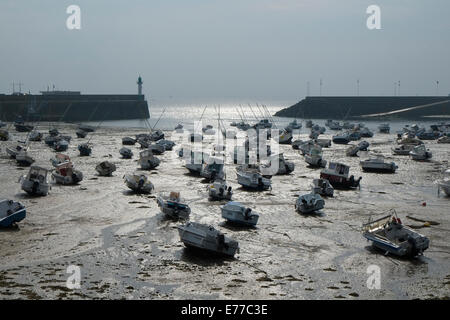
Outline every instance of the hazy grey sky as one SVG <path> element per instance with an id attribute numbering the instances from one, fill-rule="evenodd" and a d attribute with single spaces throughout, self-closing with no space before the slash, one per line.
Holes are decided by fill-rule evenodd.
<path id="1" fill-rule="evenodd" d="M 178 0 L 0 0 L 0 92 L 11 93 L 13 81 L 21 81 L 25 90 L 35 92 L 46 89 L 47 85 L 54 84 L 60 90 L 80 90 L 85 93 L 136 93 L 136 77 L 141 74 L 144 80 L 144 94 L 156 97 L 197 98 L 230 98 L 299 100 L 306 94 L 306 82 L 310 80 L 310 95 L 319 95 L 319 78 L 323 79 L 323 95 L 356 95 L 356 79 L 360 78 L 360 95 L 394 95 L 394 82 L 401 81 L 400 95 L 436 95 L 436 80 L 440 81 L 439 94 L 450 94 L 450 1 L 442 0 Z M 71 3 L 81 7 L 81 30 L 67 30 L 66 25 L 66 9 Z M 373 4 L 381 6 L 381 30 L 368 30 L 366 8 Z"/>

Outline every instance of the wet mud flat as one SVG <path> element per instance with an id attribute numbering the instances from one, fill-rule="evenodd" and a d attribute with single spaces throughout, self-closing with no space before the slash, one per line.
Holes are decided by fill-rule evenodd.
<path id="1" fill-rule="evenodd" d="M 403 156 L 393 156 L 391 150 L 395 143 L 395 135 L 378 134 L 369 139 L 371 152 L 385 155 L 387 161 L 395 161 L 399 168 L 395 174 L 363 173 L 358 162 L 366 157 L 364 153 L 354 159 L 345 155 L 346 146 L 336 145 L 324 149 L 324 158 L 349 164 L 353 175 L 362 177 L 361 190 L 341 191 L 336 189 L 334 198 L 328 198 L 321 213 L 313 215 L 302 215 L 293 210 L 297 196 L 309 192 L 312 179 L 319 177 L 320 170 L 308 167 L 299 152 L 286 145 L 280 147 L 286 159 L 295 163 L 295 171 L 289 175 L 272 177 L 272 191 L 250 192 L 237 185 L 235 165 L 226 164 L 227 181 L 234 189 L 233 199 L 251 207 L 261 215 L 256 229 L 246 229 L 227 225 L 221 217 L 220 206 L 225 203 L 207 201 L 206 181 L 190 174 L 176 154 L 179 144 L 159 157 L 162 164 L 154 171 L 139 171 L 137 161 L 138 145 L 129 147 L 135 152 L 132 160 L 120 159 L 121 138 L 145 131 L 141 129 L 102 128 L 92 135 L 93 151 L 91 157 L 80 157 L 76 145 L 88 140 L 76 138 L 74 127 L 68 125 L 58 130 L 73 137 L 68 152 L 76 168 L 84 172 L 84 180 L 77 186 L 53 185 L 49 196 L 34 198 L 26 195 L 20 188 L 18 178 L 27 172 L 6 156 L 4 148 L 25 137 L 25 133 L 12 132 L 13 141 L 0 142 L 0 197 L 22 202 L 27 208 L 27 217 L 16 229 L 0 230 L 0 299 L 285 299 L 448 299 L 450 295 L 450 198 L 437 195 L 437 187 L 434 182 L 448 165 L 450 146 L 426 141 L 433 154 L 432 162 L 417 162 Z M 183 198 L 191 201 L 191 220 L 212 225 L 239 242 L 241 252 L 232 259 L 219 258 L 186 249 L 180 241 L 176 227 L 181 223 L 166 218 L 159 210 L 155 200 L 158 192 L 180 191 Z M 430 248 L 418 259 L 397 258 L 376 250 L 362 237 L 361 226 L 371 216 L 380 216 L 393 207 L 404 223 L 430 238 Z M 147 173 L 156 188 L 152 195 L 136 195 L 130 192 L 123 182 L 123 175 L 137 171 Z M 55 153 L 42 142 L 31 142 L 30 151 L 37 164 L 51 169 L 50 159 Z M 80 266 L 82 288 L 70 290 L 65 284 L 70 275 L 66 269 L 72 265 Z M 94 166 L 104 160 L 112 161 L 118 166 L 112 177 L 99 177 Z M 372 265 L 379 266 L 381 274 L 380 289 L 369 289 L 367 268 Z M 171 138 L 172 132 L 166 132 L 167 138 Z M 331 131 L 323 136 L 331 138 Z"/>

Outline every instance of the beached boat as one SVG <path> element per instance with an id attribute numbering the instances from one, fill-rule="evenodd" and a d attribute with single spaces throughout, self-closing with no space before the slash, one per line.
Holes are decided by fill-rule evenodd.
<path id="1" fill-rule="evenodd" d="M 300 147 L 304 142 L 304 141 L 299 139 L 294 141 L 293 141 L 291 145 L 293 146 L 291 147 L 295 150 L 298 150 Z"/>
<path id="2" fill-rule="evenodd" d="M 208 185 L 208 188 L 209 200 L 214 201 L 219 200 L 231 200 L 233 192 L 232 193 L 232 188 L 231 186 L 227 186 L 226 182 L 223 180 L 215 180 L 212 184 Z"/>
<path id="3" fill-rule="evenodd" d="M 79 130 L 82 130 L 86 132 L 94 132 L 95 130 L 95 128 L 93 126 L 80 124 L 78 127 Z"/>
<path id="4" fill-rule="evenodd" d="M 179 192 L 170 192 L 169 196 L 165 194 L 160 194 L 157 199 L 157 203 L 162 213 L 167 215 L 172 218 L 179 219 L 188 219 L 191 212 L 189 205 L 181 198 Z"/>
<path id="5" fill-rule="evenodd" d="M 293 136 L 292 131 L 289 127 L 281 131 L 278 137 L 278 143 L 281 144 L 290 144 L 292 141 Z"/>
<path id="6" fill-rule="evenodd" d="M 399 141 L 398 140 L 398 144 L 403 145 L 412 145 L 417 146 L 422 144 L 424 143 L 420 140 L 415 138 L 404 138 Z"/>
<path id="7" fill-rule="evenodd" d="M 21 177 L 19 181 L 21 185 L 22 190 L 26 192 L 31 195 L 40 196 L 46 196 L 51 188 L 50 183 L 49 185 L 47 177 L 48 173 L 48 170 L 44 168 L 36 166 L 32 166 L 29 171 L 27 175 Z"/>
<path id="8" fill-rule="evenodd" d="M 157 140 L 156 145 L 160 145 L 160 146 L 164 147 L 164 150 L 171 151 L 175 145 L 176 144 L 172 141 L 164 139 L 162 139 L 158 141 Z"/>
<path id="9" fill-rule="evenodd" d="M 308 128 L 312 128 L 313 124 L 314 123 L 310 120 L 307 120 L 305 124 L 305 127 Z"/>
<path id="10" fill-rule="evenodd" d="M 320 178 L 327 179 L 334 188 L 350 189 L 357 188 L 360 184 L 362 177 L 355 179 L 353 175 L 349 176 L 349 166 L 341 163 L 334 162 L 330 162 L 328 168 L 322 170 L 320 174 Z"/>
<path id="11" fill-rule="evenodd" d="M 380 133 L 390 133 L 390 127 L 388 123 L 383 123 L 385 124 L 380 124 L 378 127 Z"/>
<path id="12" fill-rule="evenodd" d="M 117 169 L 115 164 L 108 161 L 103 161 L 96 166 L 96 170 L 100 176 L 111 176 L 113 172 Z"/>
<path id="13" fill-rule="evenodd" d="M 323 153 L 322 152 L 322 148 L 318 145 L 313 145 L 310 149 L 308 153 L 305 154 L 304 158 L 306 163 L 313 167 L 326 167 L 327 161 L 322 158 Z"/>
<path id="14" fill-rule="evenodd" d="M 414 149 L 415 145 L 403 144 L 397 147 L 393 148 L 392 149 L 393 154 L 398 155 L 409 155 L 410 151 L 411 151 Z"/>
<path id="15" fill-rule="evenodd" d="M 365 141 L 360 141 L 362 142 L 358 143 L 359 151 L 367 151 L 369 146 L 370 146 L 369 142 Z"/>
<path id="16" fill-rule="evenodd" d="M 122 158 L 127 159 L 131 159 L 133 157 L 133 153 L 131 149 L 124 147 L 120 149 L 119 152 L 122 157 Z"/>
<path id="17" fill-rule="evenodd" d="M 80 156 L 90 156 L 92 152 L 92 148 L 90 144 L 86 143 L 78 145 L 78 149 L 80 153 Z"/>
<path id="18" fill-rule="evenodd" d="M 0 130 L 0 141 L 8 141 L 10 138 L 9 132 L 7 130 L 1 129 Z"/>
<path id="19" fill-rule="evenodd" d="M 429 246 L 429 239 L 417 232 L 403 225 L 400 219 L 399 219 L 394 211 L 393 213 L 373 221 L 363 224 L 363 235 L 367 240 L 372 241 L 373 246 L 389 253 L 399 256 L 410 256 L 415 257 L 422 254 Z"/>
<path id="20" fill-rule="evenodd" d="M 214 127 L 211 125 L 206 125 L 206 126 L 202 128 L 202 131 L 204 135 L 214 135 L 216 132 L 216 130 L 212 128 Z"/>
<path id="21" fill-rule="evenodd" d="M 49 132 L 48 130 L 50 136 L 54 136 L 55 137 L 60 135 L 60 133 L 58 129 L 56 128 L 51 128 L 50 130 L 49 128 Z"/>
<path id="22" fill-rule="evenodd" d="M 34 131 L 31 131 L 28 137 L 28 140 L 31 141 L 37 142 L 42 140 L 43 136 L 44 135 L 40 132 L 36 130 L 32 130 Z"/>
<path id="23" fill-rule="evenodd" d="M 311 149 L 315 144 L 316 143 L 312 140 L 307 140 L 309 141 L 306 141 L 301 144 L 300 143 L 299 149 L 302 155 L 305 155 L 309 153 Z"/>
<path id="24" fill-rule="evenodd" d="M 438 184 L 438 194 L 440 191 L 441 188 L 447 196 L 450 196 L 450 169 L 448 169 L 444 172 L 443 177 L 443 178 L 437 182 Z"/>
<path id="25" fill-rule="evenodd" d="M 17 153 L 15 158 L 18 165 L 21 166 L 28 167 L 32 165 L 35 161 L 28 153 L 26 150 L 22 150 Z"/>
<path id="26" fill-rule="evenodd" d="M 58 152 L 67 151 L 69 144 L 69 142 L 67 140 L 63 139 L 58 139 L 52 146 L 54 150 Z"/>
<path id="27" fill-rule="evenodd" d="M 20 123 L 18 122 L 14 123 L 14 124 L 16 131 L 21 132 L 31 132 L 34 128 L 34 126 L 30 125 L 26 125 L 26 124 L 22 122 Z"/>
<path id="28" fill-rule="evenodd" d="M 311 193 L 299 196 L 295 204 L 295 209 L 300 212 L 305 214 L 308 213 L 312 213 L 320 210 L 324 208 L 325 202 L 324 200 L 319 194 L 315 193 Z"/>
<path id="29" fill-rule="evenodd" d="M 83 130 L 79 129 L 77 130 L 76 131 L 76 136 L 79 138 L 85 138 L 87 135 L 89 133 Z"/>
<path id="30" fill-rule="evenodd" d="M 445 136 L 440 137 L 437 141 L 437 143 L 446 143 L 444 144 L 450 143 L 450 136 L 445 135 Z"/>
<path id="31" fill-rule="evenodd" d="M 265 177 L 260 173 L 259 168 L 251 165 L 241 165 L 236 168 L 237 178 L 237 182 L 245 188 L 260 190 L 267 190 L 271 188 L 271 178 Z"/>
<path id="32" fill-rule="evenodd" d="M 363 137 L 373 137 L 374 133 L 367 128 L 363 127 L 365 128 L 361 128 L 360 132 L 360 136 Z"/>
<path id="33" fill-rule="evenodd" d="M 124 181 L 128 188 L 137 193 L 150 193 L 154 190 L 154 186 L 148 178 L 147 176 L 140 174 L 142 175 L 136 174 L 130 174 L 124 176 Z"/>
<path id="34" fill-rule="evenodd" d="M 21 203 L 10 200 L 5 199 L 0 201 L 0 227 L 6 228 L 11 226 L 25 219 L 26 215 L 26 209 Z"/>
<path id="35" fill-rule="evenodd" d="M 394 173 L 398 167 L 394 162 L 384 162 L 384 160 L 383 156 L 376 156 L 363 161 L 359 161 L 363 171 L 368 172 L 377 172 Z"/>
<path id="36" fill-rule="evenodd" d="M 137 140 L 130 137 L 125 137 L 123 138 L 122 139 L 122 144 L 125 145 L 136 145 L 134 144 L 138 141 Z"/>
<path id="37" fill-rule="evenodd" d="M 334 189 L 327 179 L 314 179 L 312 185 L 312 193 L 316 193 L 322 196 L 331 197 L 333 197 L 334 193 Z"/>
<path id="38" fill-rule="evenodd" d="M 316 139 L 314 142 L 318 145 L 322 147 L 322 148 L 326 148 L 331 147 L 331 139 Z"/>
<path id="39" fill-rule="evenodd" d="M 222 233 L 214 228 L 215 227 L 193 222 L 188 222 L 187 224 L 178 226 L 179 235 L 181 240 L 186 247 L 195 248 L 233 257 L 239 250 L 239 243 L 227 237 Z"/>
<path id="40" fill-rule="evenodd" d="M 333 136 L 332 139 L 333 143 L 338 144 L 348 144 L 350 141 L 349 134 L 345 132 L 344 133 L 337 135 Z"/>
<path id="41" fill-rule="evenodd" d="M 54 179 L 55 183 L 65 185 L 72 185 L 77 184 L 83 180 L 83 175 L 81 171 L 73 169 L 73 164 L 70 162 L 65 162 L 56 166 L 55 171 L 52 172 L 52 178 Z"/>
<path id="42" fill-rule="evenodd" d="M 139 164 L 143 170 L 150 170 L 154 169 L 159 166 L 160 162 L 160 159 L 159 159 L 153 155 L 152 151 L 147 149 L 148 150 L 141 151 L 140 154 Z"/>
<path id="43" fill-rule="evenodd" d="M 338 131 L 343 129 L 343 128 L 339 122 L 331 121 L 333 122 L 329 123 L 328 128 L 329 126 L 330 130 Z"/>
<path id="44" fill-rule="evenodd" d="M 53 157 L 55 158 L 50 159 L 51 162 L 54 167 L 56 167 L 60 164 L 65 162 L 69 162 L 71 161 L 69 156 L 61 154 L 57 154 Z"/>
<path id="45" fill-rule="evenodd" d="M 353 145 L 349 146 L 346 150 L 346 155 L 350 157 L 355 157 L 357 156 L 359 151 L 360 151 L 360 149 L 359 145 Z"/>
<path id="46" fill-rule="evenodd" d="M 415 147 L 409 153 L 412 159 L 415 160 L 419 161 L 423 160 L 427 160 L 432 158 L 432 152 L 428 149 L 426 149 L 425 145 L 422 144 Z"/>
<path id="47" fill-rule="evenodd" d="M 266 163 L 260 165 L 260 171 L 263 176 L 283 175 L 292 173 L 295 167 L 294 163 L 285 159 L 283 153 L 275 155 L 271 155 Z"/>
<path id="48" fill-rule="evenodd" d="M 222 217 L 229 222 L 236 224 L 247 226 L 256 226 L 259 218 L 259 214 L 255 212 L 250 208 L 246 207 L 240 203 L 231 201 L 221 207 Z"/>
<path id="49" fill-rule="evenodd" d="M 293 121 L 288 124 L 288 128 L 289 126 L 292 130 L 293 129 L 297 130 L 302 128 L 302 125 L 300 121 L 300 123 L 296 121 L 298 120 L 294 119 Z"/>
<path id="50" fill-rule="evenodd" d="M 185 163 L 185 167 L 192 173 L 200 175 L 201 172 L 204 164 L 208 160 L 209 156 L 208 154 L 201 151 L 190 151 L 190 156 L 186 158 Z"/>
<path id="51" fill-rule="evenodd" d="M 218 157 L 211 157 L 213 156 L 209 157 L 206 163 L 204 163 L 200 173 L 201 176 L 210 181 L 214 181 L 215 179 L 222 180 L 225 178 L 224 166 L 223 159 Z"/>
<path id="52" fill-rule="evenodd" d="M 10 147 L 6 147 L 5 150 L 8 155 L 11 159 L 16 159 L 17 154 L 21 151 L 26 151 L 27 149 L 27 148 L 17 144 L 15 148 Z"/>
<path id="53" fill-rule="evenodd" d="M 162 130 L 158 129 L 153 131 L 150 134 L 150 140 L 155 142 L 161 140 L 162 138 L 163 140 L 165 136 Z"/>

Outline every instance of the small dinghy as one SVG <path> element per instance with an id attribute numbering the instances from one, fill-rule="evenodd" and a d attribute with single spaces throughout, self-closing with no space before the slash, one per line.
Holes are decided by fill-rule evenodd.
<path id="1" fill-rule="evenodd" d="M 0 141 L 8 141 L 10 137 L 8 131 L 3 129 L 0 129 Z"/>
<path id="2" fill-rule="evenodd" d="M 56 166 L 55 171 L 52 172 L 52 178 L 54 179 L 55 183 L 65 185 L 72 185 L 77 184 L 83 180 L 83 175 L 81 171 L 73 169 L 73 164 L 70 162 L 64 162 Z"/>
<path id="3" fill-rule="evenodd" d="M 22 150 L 17 153 L 15 158 L 18 165 L 21 166 L 28 167 L 32 165 L 35 161 L 28 153 L 26 150 Z"/>
<path id="4" fill-rule="evenodd" d="M 209 157 L 209 155 L 208 154 L 201 151 L 191 151 L 190 153 L 190 157 L 186 157 L 185 164 L 185 166 L 190 172 L 191 173 L 200 175 L 201 172 L 204 164 L 206 163 Z"/>
<path id="5" fill-rule="evenodd" d="M 153 155 L 152 151 L 147 149 L 148 150 L 141 151 L 140 154 L 139 164 L 143 170 L 150 170 L 154 169 L 159 166 L 160 162 L 160 159 L 159 159 Z"/>
<path id="6" fill-rule="evenodd" d="M 125 183 L 129 189 L 130 188 L 133 191 L 137 193 L 150 193 L 154 190 L 154 186 L 148 178 L 147 176 L 140 174 L 142 175 L 136 174 L 132 174 L 134 175 L 125 175 L 124 178 Z"/>
<path id="7" fill-rule="evenodd" d="M 231 200 L 233 192 L 232 193 L 232 188 L 231 186 L 227 186 L 226 182 L 222 180 L 216 180 L 212 183 L 208 187 L 209 200 L 214 201 L 227 200 Z"/>
<path id="8" fill-rule="evenodd" d="M 392 149 L 393 154 L 398 155 L 409 155 L 410 151 L 411 151 L 414 149 L 415 145 L 409 144 L 403 144 L 399 146 Z"/>
<path id="9" fill-rule="evenodd" d="M 380 133 L 386 133 L 386 134 L 390 133 L 390 127 L 388 123 L 383 123 L 385 124 L 380 124 L 378 127 Z"/>
<path id="10" fill-rule="evenodd" d="M 85 138 L 87 135 L 89 133 L 83 130 L 79 129 L 76 132 L 76 136 L 79 138 Z"/>
<path id="11" fill-rule="evenodd" d="M 119 152 L 123 159 L 131 159 L 133 157 L 133 153 L 131 149 L 124 147 L 120 149 Z"/>
<path id="12" fill-rule="evenodd" d="M 30 132 L 28 139 L 30 141 L 38 142 L 42 140 L 43 136 L 44 135 L 40 132 L 36 130 L 34 130 Z"/>
<path id="13" fill-rule="evenodd" d="M 327 179 L 314 179 L 312 185 L 312 193 L 314 193 L 318 194 L 322 196 L 331 197 L 333 197 L 334 193 L 334 189 Z"/>
<path id="14" fill-rule="evenodd" d="M 6 228 L 11 226 L 23 220 L 26 216 L 26 210 L 24 206 L 20 203 L 12 200 L 0 200 L 0 227 Z"/>
<path id="15" fill-rule="evenodd" d="M 86 143 L 78 145 L 78 149 L 80 153 L 80 156 L 90 156 L 92 152 L 92 148 L 90 144 Z"/>
<path id="16" fill-rule="evenodd" d="M 227 256 L 233 257 L 239 250 L 239 243 L 227 237 L 222 233 L 214 228 L 215 227 L 193 222 L 188 222 L 187 224 L 178 226 L 178 230 L 180 239 L 187 248 L 195 248 Z"/>
<path id="17" fill-rule="evenodd" d="M 111 176 L 114 171 L 116 171 L 116 165 L 108 161 L 103 161 L 96 166 L 96 170 L 100 176 Z"/>
<path id="18" fill-rule="evenodd" d="M 359 149 L 359 151 L 367 151 L 369 146 L 370 146 L 369 142 L 365 141 L 361 141 L 358 145 Z"/>
<path id="19" fill-rule="evenodd" d="M 218 157 L 213 157 L 211 156 L 203 166 L 200 175 L 204 178 L 210 181 L 214 181 L 216 179 L 222 180 L 225 178 L 224 167 L 223 159 Z"/>
<path id="20" fill-rule="evenodd" d="M 418 161 L 427 160 L 432 158 L 432 152 L 428 149 L 426 149 L 425 145 L 422 144 L 415 147 L 409 153 L 412 159 Z"/>
<path id="21" fill-rule="evenodd" d="M 134 144 L 138 141 L 130 137 L 125 137 L 123 138 L 122 139 L 122 144 L 125 145 L 136 145 Z"/>
<path id="22" fill-rule="evenodd" d="M 295 207 L 296 210 L 304 214 L 311 213 L 318 211 L 324 208 L 325 202 L 319 194 L 313 193 L 303 195 L 299 196 L 296 202 Z"/>
<path id="23" fill-rule="evenodd" d="M 351 189 L 357 188 L 360 184 L 362 177 L 356 180 L 353 175 L 349 176 L 349 171 L 350 167 L 344 164 L 335 162 L 330 162 L 328 168 L 322 170 L 320 174 L 320 179 L 327 179 L 334 188 Z"/>
<path id="24" fill-rule="evenodd" d="M 322 159 L 322 148 L 318 145 L 314 145 L 310 148 L 309 152 L 305 154 L 304 158 L 306 163 L 313 167 L 326 167 L 327 161 Z"/>
<path id="25" fill-rule="evenodd" d="M 69 142 L 68 141 L 64 139 L 61 139 L 57 141 L 53 144 L 53 149 L 58 152 L 60 152 L 67 151 L 69 144 Z"/>
<path id="26" fill-rule="evenodd" d="M 189 205 L 181 198 L 179 192 L 170 192 L 169 195 L 160 194 L 157 199 L 157 203 L 162 213 L 163 213 L 174 219 L 188 219 L 191 212 Z"/>
<path id="27" fill-rule="evenodd" d="M 160 146 L 164 147 L 164 150 L 171 151 L 175 145 L 176 144 L 172 141 L 164 139 L 160 139 L 162 140 L 157 141 L 156 145 L 160 145 Z"/>
<path id="28" fill-rule="evenodd" d="M 250 226 L 254 227 L 257 223 L 259 218 L 259 214 L 255 212 L 250 208 L 245 207 L 245 206 L 238 202 L 231 201 L 221 207 L 222 217 L 228 221 L 232 223 L 246 226 Z"/>
<path id="29" fill-rule="evenodd" d="M 395 172 L 398 167 L 394 162 L 389 162 L 391 163 L 384 162 L 384 160 L 383 156 L 376 156 L 363 161 L 359 161 L 363 171 L 368 172 L 374 172 L 391 173 L 395 173 Z"/>
<path id="30" fill-rule="evenodd" d="M 26 192 L 31 195 L 38 196 L 46 196 L 51 188 L 47 178 L 48 174 L 48 170 L 44 168 L 36 166 L 32 166 L 26 176 L 22 176 L 19 181 L 21 184 L 21 188 Z"/>
<path id="31" fill-rule="evenodd" d="M 442 179 L 437 181 L 438 185 L 438 195 L 440 191 L 441 188 L 447 196 L 450 196 L 450 169 L 447 169 L 444 173 Z"/>
<path id="32" fill-rule="evenodd" d="M 346 150 L 346 155 L 350 157 L 356 157 L 358 156 L 358 152 L 360 151 L 359 145 L 353 145 L 349 147 Z"/>
<path id="33" fill-rule="evenodd" d="M 266 190 L 271 189 L 271 179 L 263 176 L 262 175 L 259 170 L 259 168 L 251 165 L 242 165 L 237 167 L 236 171 L 237 175 L 237 182 L 245 188 L 260 190 Z"/>
<path id="34" fill-rule="evenodd" d="M 50 160 L 53 166 L 56 167 L 60 164 L 65 162 L 69 162 L 71 161 L 69 156 L 61 154 L 56 154 L 54 158 Z"/>
<path id="35" fill-rule="evenodd" d="M 285 160 L 283 153 L 278 154 L 270 156 L 268 163 L 260 166 L 260 171 L 263 176 L 284 175 L 289 174 L 294 171 L 295 167 L 294 163 L 289 161 Z"/>
<path id="36" fill-rule="evenodd" d="M 332 139 L 333 143 L 338 144 L 348 144 L 350 142 L 350 138 L 348 133 L 344 133 L 342 134 L 333 136 Z"/>
<path id="37" fill-rule="evenodd" d="M 382 250 L 387 253 L 391 253 L 398 256 L 408 256 L 415 257 L 422 254 L 429 246 L 429 239 L 413 230 L 403 225 L 401 221 L 393 210 L 393 213 L 373 221 L 363 224 L 363 235 L 367 240 L 372 241 L 373 246 Z"/>

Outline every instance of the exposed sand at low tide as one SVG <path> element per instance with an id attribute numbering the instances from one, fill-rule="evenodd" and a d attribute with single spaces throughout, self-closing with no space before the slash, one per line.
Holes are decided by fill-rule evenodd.
<path id="1" fill-rule="evenodd" d="M 303 216 L 295 212 L 294 205 L 297 195 L 309 192 L 312 179 L 319 176 L 319 170 L 307 167 L 301 155 L 289 145 L 281 147 L 287 159 L 295 163 L 295 171 L 290 175 L 273 177 L 273 190 L 263 192 L 247 192 L 238 186 L 233 165 L 227 165 L 227 179 L 234 189 L 234 199 L 250 206 L 261 215 L 257 229 L 235 229 L 223 223 L 218 202 L 208 202 L 205 182 L 200 178 L 189 175 L 175 154 L 179 146 L 159 157 L 162 161 L 158 169 L 148 173 L 155 186 L 155 194 L 144 196 L 131 194 L 123 183 L 123 175 L 137 170 L 138 145 L 130 148 L 136 153 L 133 160 L 120 159 L 121 137 L 138 134 L 144 130 L 102 128 L 95 133 L 91 141 L 94 145 L 92 157 L 80 157 L 76 145 L 88 139 L 76 139 L 75 127 L 65 126 L 61 133 L 73 136 L 68 153 L 77 168 L 84 173 L 84 180 L 77 186 L 54 185 L 48 197 L 31 198 L 20 189 L 17 179 L 28 171 L 17 167 L 15 161 L 7 158 L 4 148 L 14 142 L 0 142 L 0 198 L 14 199 L 26 205 L 28 214 L 18 230 L 0 230 L 0 299 L 64 298 L 151 299 L 214 299 L 218 298 L 261 299 L 379 299 L 442 298 L 450 297 L 450 244 L 448 240 L 450 228 L 450 198 L 437 196 L 437 186 L 433 183 L 448 164 L 450 146 L 426 142 L 434 154 L 431 162 L 416 162 L 404 156 L 392 156 L 390 149 L 395 143 L 394 135 L 377 134 L 366 141 L 371 142 L 370 150 L 386 155 L 388 161 L 395 161 L 399 167 L 397 174 L 362 173 L 358 162 L 366 157 L 352 158 L 344 156 L 347 146 L 335 145 L 323 151 L 325 160 L 338 160 L 351 165 L 351 174 L 363 177 L 360 191 L 335 191 L 335 198 L 327 199 L 322 215 Z M 217 259 L 189 252 L 180 241 L 176 227 L 180 223 L 165 219 L 159 211 L 155 199 L 157 192 L 179 190 L 184 198 L 193 200 L 191 220 L 211 224 L 239 242 L 241 250 L 234 259 Z M 424 256 L 414 260 L 398 259 L 373 250 L 359 231 L 370 215 L 379 215 L 394 207 L 405 225 L 420 226 L 424 224 L 406 216 L 439 223 L 417 230 L 430 238 L 431 244 Z M 39 165 L 51 168 L 50 159 L 55 153 L 42 142 L 31 142 L 31 153 Z M 71 290 L 66 288 L 67 268 L 71 264 L 81 266 L 81 289 Z M 367 267 L 373 263 L 381 268 L 381 290 L 367 289 Z M 104 160 L 114 161 L 118 168 L 112 177 L 98 177 L 94 165 Z M 12 132 L 14 141 L 25 137 L 25 133 Z M 323 136 L 331 138 L 331 131 Z"/>

